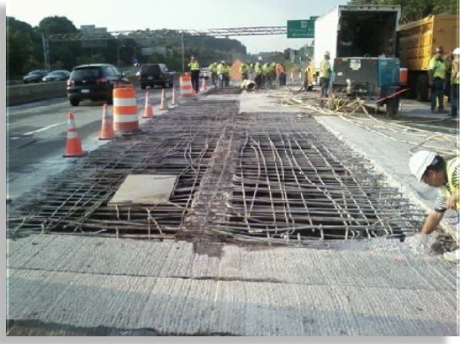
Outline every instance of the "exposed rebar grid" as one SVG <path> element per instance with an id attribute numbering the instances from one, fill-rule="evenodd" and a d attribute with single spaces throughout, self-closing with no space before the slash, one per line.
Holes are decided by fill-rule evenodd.
<path id="1" fill-rule="evenodd" d="M 314 120 L 304 121 L 289 113 L 261 113 L 239 114 L 237 101 L 221 101 L 199 100 L 190 101 L 167 114 L 147 123 L 140 135 L 119 138 L 79 161 L 77 165 L 47 182 L 39 194 L 30 195 L 19 201 L 17 214 L 9 214 L 9 232 L 43 232 L 96 234 L 121 237 L 153 238 L 196 237 L 201 234 L 216 234 L 222 238 L 276 243 L 299 242 L 306 244 L 320 240 L 370 238 L 378 236 L 399 237 L 416 232 L 424 214 L 401 196 L 395 188 L 387 186 L 383 179 L 364 158 L 353 152 Z M 108 206 L 108 202 L 128 174 L 173 174 L 179 178 L 169 202 L 156 205 Z"/>

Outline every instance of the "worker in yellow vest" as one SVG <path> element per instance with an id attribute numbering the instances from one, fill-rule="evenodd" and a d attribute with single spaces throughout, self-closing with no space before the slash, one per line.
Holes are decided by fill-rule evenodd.
<path id="1" fill-rule="evenodd" d="M 460 50 L 461 49 L 457 48 L 453 50 L 453 56 L 451 74 L 451 117 L 458 117 L 459 107 L 459 93 L 460 71 L 460 64 L 459 60 Z"/>
<path id="2" fill-rule="evenodd" d="M 243 63 L 241 63 L 239 70 L 241 77 L 241 81 L 248 80 L 249 70 L 249 66 L 247 64 Z"/>
<path id="3" fill-rule="evenodd" d="M 213 62 L 209 67 L 209 69 L 211 73 L 211 79 L 213 86 L 217 86 L 217 62 Z"/>
<path id="4" fill-rule="evenodd" d="M 417 178 L 418 182 L 423 182 L 432 187 L 438 188 L 438 196 L 435 202 L 433 209 L 426 219 L 421 231 L 422 234 L 430 234 L 436 229 L 443 217 L 445 212 L 449 209 L 453 209 L 459 212 L 460 208 L 459 204 L 460 174 L 460 164 L 459 157 L 445 159 L 433 151 L 426 150 L 422 150 L 413 154 L 409 161 L 409 167 L 414 176 Z M 451 261 L 459 261 L 459 250 L 444 255 L 444 258 Z"/>
<path id="5" fill-rule="evenodd" d="M 254 80 L 256 85 L 256 89 L 260 89 L 264 84 L 264 76 L 263 65 L 262 63 L 263 61 L 261 56 L 259 56 L 257 61 L 254 66 L 255 77 Z"/>
<path id="6" fill-rule="evenodd" d="M 191 81 L 193 89 L 196 93 L 199 93 L 199 79 L 200 67 L 199 63 L 195 57 L 191 55 L 191 60 L 188 66 L 190 68 L 191 76 Z"/>
<path id="7" fill-rule="evenodd" d="M 438 101 L 438 108 L 437 112 L 444 113 L 443 100 L 444 95 L 445 79 L 446 67 L 443 59 L 444 51 L 442 47 L 437 47 L 434 55 L 431 59 L 429 64 L 428 73 L 429 86 L 431 87 L 431 112 L 436 113 L 436 104 Z"/>
<path id="8" fill-rule="evenodd" d="M 319 73 L 321 90 L 321 98 L 328 98 L 328 91 L 330 83 L 331 76 L 332 70 L 330 61 L 330 54 L 327 50 L 324 54 L 324 60 L 321 61 L 320 65 L 320 69 Z"/>
<path id="9" fill-rule="evenodd" d="M 225 64 L 225 66 L 223 68 L 223 77 L 224 87 L 228 87 L 230 83 L 230 76 L 231 66 L 229 64 Z"/>
<path id="10" fill-rule="evenodd" d="M 222 60 L 217 66 L 217 83 L 218 87 L 222 88 L 224 87 L 223 78 L 223 72 L 225 68 L 225 61 Z"/>

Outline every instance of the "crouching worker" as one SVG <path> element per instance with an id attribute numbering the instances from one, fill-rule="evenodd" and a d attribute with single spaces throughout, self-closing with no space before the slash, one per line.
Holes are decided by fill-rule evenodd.
<path id="1" fill-rule="evenodd" d="M 423 150 L 413 154 L 409 161 L 409 167 L 412 173 L 418 180 L 432 187 L 438 188 L 438 196 L 436 200 L 432 211 L 427 217 L 421 231 L 422 234 L 431 234 L 437 227 L 448 209 L 454 209 L 459 213 L 460 166 L 459 157 L 445 159 L 433 151 Z M 445 253 L 444 258 L 450 261 L 459 261 L 459 250 Z"/>
<path id="2" fill-rule="evenodd" d="M 254 89 L 256 85 L 254 81 L 250 80 L 243 80 L 240 85 L 240 88 L 243 90 L 248 90 L 246 91 L 254 90 Z"/>

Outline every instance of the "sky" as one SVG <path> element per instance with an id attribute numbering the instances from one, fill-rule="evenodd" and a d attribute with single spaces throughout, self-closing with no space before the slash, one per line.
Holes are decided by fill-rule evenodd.
<path id="1" fill-rule="evenodd" d="M 338 5 L 347 4 L 348 0 L 327 0 L 323 1 L 311 0 L 180 0 L 138 0 L 129 2 L 105 0 L 80 0 L 76 1 L 58 0 L 7 0 L 6 14 L 36 27 L 42 19 L 49 16 L 65 16 L 78 28 L 82 25 L 94 25 L 98 27 L 105 27 L 110 31 L 154 29 L 200 29 L 268 26 L 287 26 L 287 20 L 302 20 L 321 15 Z M 250 53 L 257 53 L 263 51 L 282 51 L 287 48 L 298 48 L 312 43 L 312 39 L 288 39 L 282 35 L 252 36 L 230 37 L 241 41 Z"/>

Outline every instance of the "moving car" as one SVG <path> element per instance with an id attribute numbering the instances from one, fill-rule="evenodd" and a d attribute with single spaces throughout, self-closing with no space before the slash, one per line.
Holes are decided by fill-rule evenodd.
<path id="1" fill-rule="evenodd" d="M 48 73 L 48 71 L 44 70 L 34 70 L 30 72 L 25 76 L 23 77 L 23 81 L 25 84 L 30 83 L 37 82 L 41 82 L 43 77 L 47 75 Z"/>
<path id="2" fill-rule="evenodd" d="M 145 64 L 141 66 L 140 72 L 138 76 L 141 84 L 141 89 L 145 89 L 147 86 L 154 87 L 158 85 L 162 86 L 164 88 L 173 87 L 173 75 L 169 71 L 165 64 Z"/>
<path id="3" fill-rule="evenodd" d="M 66 70 L 56 70 L 49 73 L 41 79 L 44 82 L 61 81 L 68 80 L 68 79 L 70 76 L 70 72 Z"/>
<path id="4" fill-rule="evenodd" d="M 108 104 L 112 104 L 113 98 L 113 88 L 118 84 L 130 84 L 129 80 L 113 65 L 109 64 L 89 64 L 87 65 L 81 65 L 74 68 L 67 83 L 67 95 L 71 105 L 74 106 L 78 106 L 81 100 L 105 100 Z"/>

